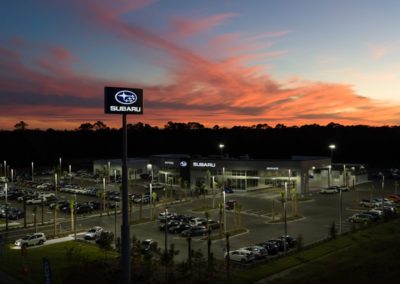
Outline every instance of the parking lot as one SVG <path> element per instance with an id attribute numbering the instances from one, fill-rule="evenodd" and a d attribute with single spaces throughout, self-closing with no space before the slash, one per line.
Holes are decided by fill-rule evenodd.
<path id="1" fill-rule="evenodd" d="M 292 219 L 294 202 L 289 200 L 286 204 L 287 220 L 286 233 L 296 238 L 300 236 L 304 245 L 321 240 L 329 236 L 329 230 L 333 222 L 339 231 L 340 209 L 342 203 L 342 232 L 349 231 L 354 225 L 346 220 L 355 213 L 365 211 L 359 204 L 362 199 L 378 198 L 382 196 L 382 192 L 379 181 L 359 185 L 348 192 L 341 192 L 342 199 L 340 203 L 340 194 L 320 194 L 320 188 L 311 189 L 310 193 L 298 201 L 298 217 Z M 282 217 L 282 204 L 280 200 L 280 192 L 277 188 L 252 192 L 227 194 L 226 200 L 234 200 L 241 206 L 240 214 L 234 210 L 225 210 L 226 228 L 228 232 L 237 228 L 237 221 L 240 217 L 241 227 L 245 229 L 243 233 L 230 237 L 230 248 L 233 250 L 261 243 L 285 235 L 285 226 Z M 93 194 L 75 191 L 60 190 L 67 187 L 60 187 L 57 192 L 28 187 L 28 183 L 14 185 L 22 190 L 33 190 L 39 192 L 54 192 L 57 197 L 63 200 L 76 200 L 81 204 L 91 201 L 99 203 L 101 207 L 77 215 L 76 226 L 79 235 L 94 226 L 101 226 L 106 230 L 114 232 L 119 237 L 121 215 L 114 216 L 114 208 L 110 209 L 111 204 L 118 204 L 118 198 L 109 195 L 105 198 L 97 193 Z M 182 260 L 187 258 L 187 238 L 179 234 L 166 233 L 160 230 L 160 220 L 154 220 L 131 226 L 131 234 L 141 240 L 150 239 L 158 243 L 161 248 L 172 243 L 180 253 L 176 256 L 176 260 Z M 10 241 L 18 236 L 34 230 L 32 226 L 36 214 L 37 230 L 52 235 L 54 220 L 54 211 L 47 206 L 43 206 L 43 215 L 41 211 L 42 205 L 26 205 L 28 228 L 10 233 Z M 210 195 L 205 198 L 187 198 L 184 202 L 171 203 L 167 205 L 168 212 L 188 216 L 204 218 L 205 212 L 197 209 L 207 206 L 221 202 L 218 194 L 215 201 Z M 159 214 L 166 211 L 166 206 L 163 202 L 163 193 L 161 188 L 159 194 L 160 200 L 155 208 L 147 204 L 132 203 L 131 220 L 138 220 L 140 214 L 144 218 Z M 118 192 L 119 183 L 107 183 L 105 188 L 94 180 L 75 178 L 71 184 L 75 184 L 79 190 L 91 188 L 96 188 L 98 192 Z M 69 212 L 57 212 L 57 233 L 73 233 Z M 225 251 L 225 240 L 212 240 L 212 252 L 217 259 L 223 259 Z M 204 254 L 207 250 L 206 236 L 192 236 L 192 248 L 196 250 L 201 249 Z M 145 181 L 130 186 L 130 194 L 136 193 L 140 195 L 148 191 Z M 219 222 L 220 209 L 207 209 L 210 219 Z M 393 186 L 390 181 L 385 185 L 384 194 L 394 193 Z M 9 206 L 23 209 L 23 204 L 11 198 Z M 9 226 L 23 226 L 23 219 L 11 220 Z M 214 228 L 212 236 L 219 235 L 219 228 Z M 36 186 L 49 181 L 44 177 Z M 102 206 L 103 202 L 110 204 L 103 210 Z M 42 227 L 42 215 L 45 226 Z"/>

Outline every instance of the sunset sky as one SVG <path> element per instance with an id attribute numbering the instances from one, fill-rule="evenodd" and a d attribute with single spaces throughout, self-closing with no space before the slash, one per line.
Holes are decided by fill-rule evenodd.
<path id="1" fill-rule="evenodd" d="M 252 125 L 260 123 L 293 125 L 338 123 L 346 125 L 400 125 L 400 0 L 342 0 L 332 1 L 310 0 L 111 0 L 16 0 L 2 2 L 0 8 L 0 129 L 12 129 L 17 122 L 23 120 L 32 128 L 76 129 L 83 122 L 103 121 L 110 127 L 121 127 L 120 115 L 105 115 L 103 106 L 104 86 L 119 86 L 144 89 L 144 114 L 128 116 L 128 123 L 142 122 L 161 127 L 169 121 L 180 122 L 199 122 L 209 127 L 215 126 Z"/>

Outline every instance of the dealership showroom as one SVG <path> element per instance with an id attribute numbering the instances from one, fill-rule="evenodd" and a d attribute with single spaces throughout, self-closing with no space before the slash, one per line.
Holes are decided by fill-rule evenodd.
<path id="1" fill-rule="evenodd" d="M 298 156 L 294 156 L 290 159 L 284 160 L 253 159 L 247 156 L 236 158 L 224 156 L 210 156 L 204 157 L 174 154 L 167 154 L 163 155 L 154 155 L 147 158 L 128 158 L 128 177 L 130 181 L 138 180 L 145 174 L 153 178 L 153 181 L 170 186 L 194 190 L 202 185 L 208 190 L 215 188 L 222 184 L 236 192 L 241 192 L 269 188 L 284 188 L 285 183 L 289 189 L 295 188 L 298 194 L 304 194 L 314 189 L 338 185 L 353 186 L 367 181 L 367 174 L 363 166 L 359 164 L 347 164 L 331 163 L 330 157 Z M 93 173 L 102 176 L 120 176 L 122 165 L 120 159 L 112 159 L 108 160 L 95 160 L 93 164 Z"/>

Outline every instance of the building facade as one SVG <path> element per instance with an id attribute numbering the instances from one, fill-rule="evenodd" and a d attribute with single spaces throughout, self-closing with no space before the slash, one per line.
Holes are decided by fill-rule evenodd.
<path id="1" fill-rule="evenodd" d="M 146 159 L 128 159 L 128 180 L 138 180 L 142 174 L 152 177 L 153 182 L 157 182 L 174 187 L 179 187 L 193 191 L 199 189 L 209 191 L 219 188 L 228 188 L 238 192 L 267 188 L 280 188 L 295 189 L 298 194 L 306 194 L 309 190 L 338 185 L 352 186 L 367 181 L 367 175 L 363 166 L 356 164 L 331 164 L 330 158 L 326 157 L 294 156 L 290 159 L 284 160 L 250 159 L 249 157 L 231 158 L 221 156 L 199 157 L 175 154 L 167 155 L 154 155 Z M 111 179 L 121 175 L 121 159 L 115 160 L 98 160 L 94 162 L 93 173 Z"/>

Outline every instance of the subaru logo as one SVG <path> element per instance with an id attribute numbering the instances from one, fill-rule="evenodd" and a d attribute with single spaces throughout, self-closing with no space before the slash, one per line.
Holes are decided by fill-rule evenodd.
<path id="1" fill-rule="evenodd" d="M 181 167 L 186 167 L 187 166 L 187 162 L 185 161 L 181 161 L 180 164 Z"/>
<path id="2" fill-rule="evenodd" d="M 137 96 L 134 92 L 127 90 L 123 90 L 118 92 L 117 92 L 115 96 L 115 100 L 119 103 L 123 104 L 124 105 L 130 105 L 136 102 L 137 100 Z"/>

